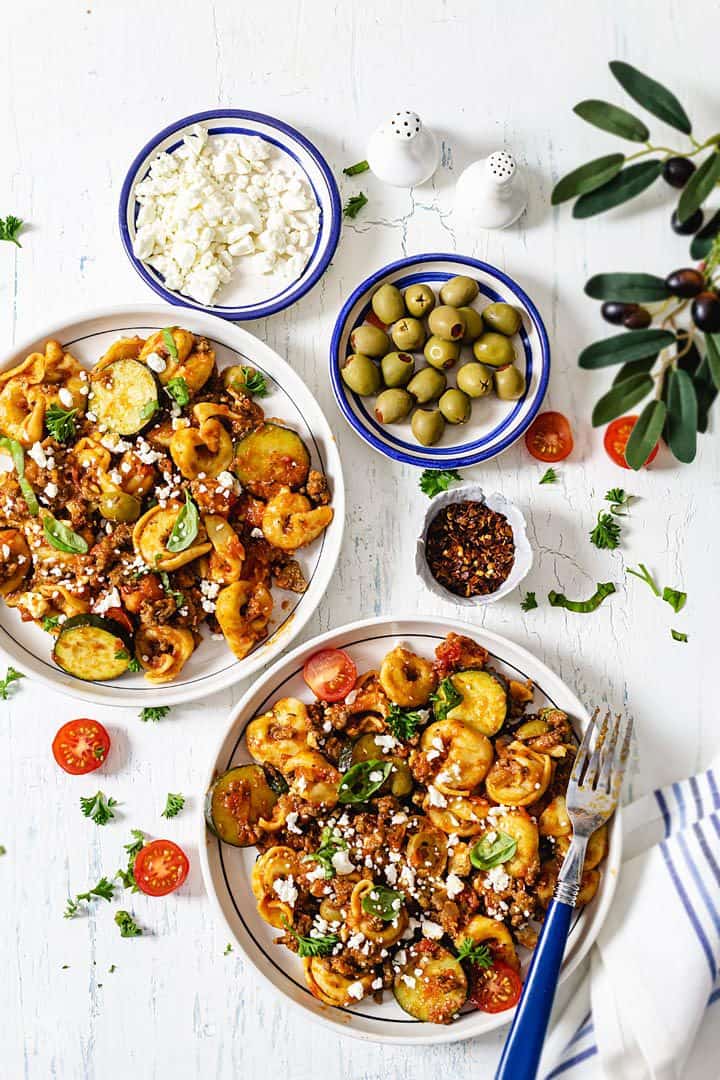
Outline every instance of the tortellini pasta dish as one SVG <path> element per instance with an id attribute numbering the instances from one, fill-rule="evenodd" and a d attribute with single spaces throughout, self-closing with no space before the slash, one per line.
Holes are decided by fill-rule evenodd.
<path id="1" fill-rule="evenodd" d="M 351 655 L 340 649 L 324 649 L 305 662 L 304 677 L 315 699 L 281 698 L 247 724 L 244 741 L 251 763 L 235 765 L 215 779 L 206 798 L 208 828 L 225 844 L 258 849 L 250 883 L 260 917 L 278 932 L 276 941 L 300 957 L 309 991 L 327 1006 L 348 1007 L 369 996 L 380 1002 L 389 991 L 403 1010 L 420 1021 L 448 1024 L 469 1008 L 495 1012 L 514 1006 L 520 994 L 522 962 L 534 945 L 572 834 L 564 798 L 578 745 L 567 714 L 549 705 L 533 711 L 533 684 L 504 676 L 490 664 L 487 651 L 471 639 L 450 632 L 429 659 L 399 643 L 385 655 L 378 669 L 358 673 Z M 587 850 L 579 904 L 587 904 L 594 897 L 609 844 L 606 826 L 593 835 Z"/>
<path id="2" fill-rule="evenodd" d="M 145 338 L 137 336 L 117 339 L 89 370 L 53 339 L 14 368 L 0 373 L 0 597 L 26 621 L 34 621 L 53 638 L 52 658 L 68 674 L 91 681 L 110 680 L 136 670 L 154 685 L 174 681 L 202 640 L 201 627 L 224 639 L 234 656 L 241 660 L 270 634 L 274 587 L 301 594 L 307 586 L 295 552 L 317 540 L 334 518 L 326 476 L 311 467 L 310 453 L 298 434 L 280 420 L 267 420 L 258 401 L 268 390 L 263 373 L 242 364 L 219 369 L 211 342 L 179 327 L 166 327 Z"/>

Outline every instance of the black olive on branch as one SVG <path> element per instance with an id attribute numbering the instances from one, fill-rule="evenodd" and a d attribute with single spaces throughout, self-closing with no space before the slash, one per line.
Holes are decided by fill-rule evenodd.
<path id="1" fill-rule="evenodd" d="M 627 303 L 616 301 L 606 301 L 602 304 L 601 311 L 602 317 L 608 322 L 614 325 L 623 325 L 625 319 L 629 316 L 640 310 L 639 305 L 634 303 Z"/>
<path id="2" fill-rule="evenodd" d="M 676 156 L 667 159 L 664 163 L 662 171 L 662 175 L 664 180 L 673 187 L 680 189 L 684 187 L 695 170 L 696 166 L 688 158 L 681 156 Z"/>
<path id="3" fill-rule="evenodd" d="M 698 231 L 703 223 L 703 211 L 699 207 L 689 218 L 682 222 L 678 219 L 677 211 L 673 211 L 671 219 L 671 226 L 674 232 L 679 235 L 691 235 Z"/>
<path id="4" fill-rule="evenodd" d="M 720 331 L 720 298 L 716 292 L 706 291 L 696 296 L 692 303 L 691 312 L 693 320 L 698 329 L 706 333 L 715 333 Z"/>
<path id="5" fill-rule="evenodd" d="M 652 316 L 648 310 L 641 306 L 637 305 L 636 310 L 629 313 L 623 318 L 622 323 L 625 328 L 629 330 L 638 330 L 648 328 L 652 321 Z"/>
<path id="6" fill-rule="evenodd" d="M 705 287 L 705 277 L 699 270 L 692 268 L 683 268 L 671 272 L 665 279 L 666 284 L 674 296 L 682 298 L 691 298 L 698 295 Z"/>

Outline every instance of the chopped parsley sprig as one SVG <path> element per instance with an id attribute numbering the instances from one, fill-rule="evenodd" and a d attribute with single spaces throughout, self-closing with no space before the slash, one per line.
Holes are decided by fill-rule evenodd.
<path id="1" fill-rule="evenodd" d="M 22 247 L 18 239 L 18 236 L 24 223 L 23 220 L 13 215 L 9 215 L 4 219 L 0 219 L 0 241 L 6 241 L 14 243 L 18 247 Z"/>
<path id="2" fill-rule="evenodd" d="M 461 961 L 465 960 L 483 969 L 487 969 L 493 966 L 493 959 L 489 949 L 485 944 L 476 944 L 471 937 L 465 937 L 457 949 L 457 959 Z"/>
<path id="3" fill-rule="evenodd" d="M 364 193 L 360 192 L 359 194 L 351 196 L 343 208 L 343 215 L 348 218 L 355 219 L 362 208 L 367 204 L 368 200 Z"/>
<path id="4" fill-rule="evenodd" d="M 590 539 L 593 545 L 600 549 L 612 550 L 618 548 L 620 541 L 621 531 L 619 523 L 615 521 L 611 513 L 601 510 L 598 514 L 597 522 L 590 534 Z"/>
<path id="5" fill-rule="evenodd" d="M 149 706 L 143 708 L 139 714 L 139 718 L 144 722 L 150 721 L 157 722 L 163 719 L 169 714 L 171 707 L 167 706 L 159 706 L 155 707 Z"/>
<path id="6" fill-rule="evenodd" d="M 348 851 L 348 843 L 336 832 L 332 826 L 325 826 L 322 831 L 320 839 L 320 845 L 316 851 L 305 856 L 305 861 L 315 861 L 323 867 L 325 880 L 333 878 L 336 873 L 332 858 L 340 851 Z"/>
<path id="7" fill-rule="evenodd" d="M 243 374 L 245 393 L 250 396 L 261 397 L 267 396 L 268 392 L 267 382 L 263 373 L 249 366 L 243 366 L 241 369 Z"/>
<path id="8" fill-rule="evenodd" d="M 626 493 L 624 489 L 620 488 L 613 488 L 608 490 L 604 499 L 610 503 L 610 513 L 620 516 L 626 516 L 630 501 L 635 497 Z"/>
<path id="9" fill-rule="evenodd" d="M 415 736 L 419 727 L 425 723 L 427 718 L 420 711 L 404 709 L 394 703 L 391 703 L 386 722 L 392 734 L 396 739 L 407 742 Z"/>
<path id="10" fill-rule="evenodd" d="M 76 432 L 76 424 L 77 408 L 65 409 L 53 402 L 47 410 L 45 416 L 45 422 L 48 433 L 60 443 L 68 443 L 74 439 Z"/>
<path id="11" fill-rule="evenodd" d="M 85 817 L 89 817 L 97 826 L 104 826 L 115 816 L 112 811 L 112 807 L 117 806 L 117 801 L 111 797 L 107 799 L 102 791 L 98 791 L 95 795 L 88 797 L 80 797 L 81 812 Z"/>
<path id="12" fill-rule="evenodd" d="M 421 491 L 431 498 L 443 491 L 447 491 L 452 483 L 461 481 L 461 477 L 457 470 L 445 470 L 425 469 L 421 475 L 419 483 Z"/>
<path id="13" fill-rule="evenodd" d="M 8 700 L 10 687 L 15 682 L 26 677 L 24 674 L 18 671 L 10 665 L 7 669 L 5 677 L 0 682 L 0 699 L 5 701 Z"/>
<path id="14" fill-rule="evenodd" d="M 335 934 L 319 935 L 302 935 L 293 929 L 287 920 L 283 918 L 283 923 L 286 930 L 297 942 L 297 953 L 299 957 L 320 957 L 329 955 L 338 943 L 340 938 Z"/>
<path id="15" fill-rule="evenodd" d="M 139 891 L 134 875 L 134 866 L 136 857 L 145 844 L 145 836 L 142 830 L 134 829 L 130 831 L 133 838 L 129 844 L 123 845 L 128 857 L 128 861 L 126 869 L 119 869 L 115 876 L 119 878 L 124 888 L 128 888 L 135 892 Z"/>
<path id="16" fill-rule="evenodd" d="M 556 471 L 553 467 L 549 467 L 543 475 L 539 482 L 542 485 L 547 484 L 551 484 L 555 483 L 558 479 L 558 475 Z"/>
<path id="17" fill-rule="evenodd" d="M 165 808 L 160 815 L 168 819 L 177 816 L 183 810 L 185 803 L 185 796 L 179 793 L 168 793 Z"/>
<path id="18" fill-rule="evenodd" d="M 521 609 L 526 612 L 536 609 L 538 605 L 535 592 L 528 591 L 523 599 L 521 603 Z"/>
<path id="19" fill-rule="evenodd" d="M 109 902 L 113 899 L 115 885 L 103 876 L 97 884 L 86 892 L 77 894 L 74 899 L 68 898 L 64 914 L 65 919 L 73 918 L 78 913 L 81 903 L 87 902 L 91 901 L 94 896 L 105 900 Z"/>
<path id="20" fill-rule="evenodd" d="M 119 910 L 115 913 L 114 920 L 120 930 L 121 937 L 126 938 L 134 937 L 142 935 L 143 931 L 137 924 L 130 913 L 124 910 Z"/>

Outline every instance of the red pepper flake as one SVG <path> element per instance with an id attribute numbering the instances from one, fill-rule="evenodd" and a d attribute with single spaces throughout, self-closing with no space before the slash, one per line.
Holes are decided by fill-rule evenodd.
<path id="1" fill-rule="evenodd" d="M 431 520 L 426 539 L 426 556 L 429 568 L 434 578 L 453 594 L 466 598 L 495 592 L 509 576 L 514 562 L 515 547 L 512 529 L 504 515 L 492 510 L 482 502 L 464 501 L 447 505 Z"/>

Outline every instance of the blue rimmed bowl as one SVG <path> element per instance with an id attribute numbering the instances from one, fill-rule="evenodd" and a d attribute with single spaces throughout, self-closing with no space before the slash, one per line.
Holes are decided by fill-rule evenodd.
<path id="1" fill-rule="evenodd" d="M 264 318 L 286 308 L 301 298 L 315 285 L 327 268 L 338 244 L 341 226 L 341 206 L 338 188 L 328 163 L 316 147 L 300 132 L 286 123 L 265 114 L 235 109 L 218 109 L 200 112 L 183 118 L 162 130 L 145 145 L 131 164 L 122 187 L 119 206 L 119 226 L 124 249 L 137 273 L 156 293 L 169 303 L 187 307 L 235 321 Z M 174 152 L 181 144 L 184 136 L 197 124 L 207 129 L 209 135 L 239 135 L 260 137 L 292 158 L 302 172 L 314 195 L 319 211 L 319 232 L 313 250 L 300 276 L 292 280 L 279 282 L 271 275 L 253 280 L 253 295 L 249 296 L 240 267 L 231 281 L 220 290 L 216 302 L 208 306 L 167 287 L 161 274 L 136 256 L 133 249 L 139 205 L 135 197 L 135 188 L 147 176 L 151 162 L 159 152 Z"/>
<path id="2" fill-rule="evenodd" d="M 330 368 L 332 384 L 338 405 L 349 424 L 366 443 L 387 457 L 424 468 L 463 468 L 496 457 L 521 437 L 541 407 L 550 375 L 550 348 L 546 329 L 536 305 L 512 278 L 492 265 L 468 257 L 449 254 L 429 253 L 409 257 L 389 264 L 370 276 L 355 289 L 344 305 L 336 321 L 330 346 Z M 473 306 L 479 310 L 495 301 L 508 302 L 522 311 L 522 325 L 514 340 L 518 365 L 526 374 L 525 394 L 518 401 L 502 401 L 493 395 L 474 401 L 470 420 L 466 424 L 455 426 L 447 425 L 441 441 L 433 447 L 423 447 L 413 438 L 409 421 L 388 425 L 379 424 L 373 413 L 374 398 L 361 398 L 348 389 L 340 374 L 341 364 L 351 350 L 349 340 L 352 330 L 364 322 L 369 312 L 372 295 L 384 283 L 394 284 L 401 290 L 418 283 L 427 283 L 437 292 L 446 280 L 457 275 L 467 275 L 477 281 L 480 292 Z M 473 359 L 471 348 L 464 345 L 459 364 Z M 447 372 L 449 386 L 454 386 L 454 368 Z"/>

